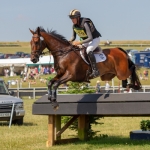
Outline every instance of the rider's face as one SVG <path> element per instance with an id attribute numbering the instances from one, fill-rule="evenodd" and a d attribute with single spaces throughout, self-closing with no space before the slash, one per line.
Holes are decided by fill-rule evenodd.
<path id="1" fill-rule="evenodd" d="M 77 22 L 77 18 L 72 18 L 74 19 L 71 19 L 73 23 L 73 24 L 77 24 L 78 20 Z"/>

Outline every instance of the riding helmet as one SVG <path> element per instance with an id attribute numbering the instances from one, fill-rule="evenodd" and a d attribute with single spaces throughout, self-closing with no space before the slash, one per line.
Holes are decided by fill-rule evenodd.
<path id="1" fill-rule="evenodd" d="M 81 14 L 79 10 L 75 9 L 73 10 L 71 10 L 69 15 L 70 19 L 81 17 Z"/>

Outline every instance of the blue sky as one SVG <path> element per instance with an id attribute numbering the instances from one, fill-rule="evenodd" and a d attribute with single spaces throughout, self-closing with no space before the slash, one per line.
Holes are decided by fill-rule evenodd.
<path id="1" fill-rule="evenodd" d="M 81 11 L 82 17 L 88 17 L 92 19 L 97 29 L 102 35 L 101 40 L 146 40 L 150 40 L 150 21 L 149 16 L 150 4 L 150 0 L 90 0 L 31 0 L 0 0 L 0 41 L 30 41 L 31 37 L 31 33 L 29 32 L 29 28 L 34 29 L 39 26 L 43 26 L 45 30 L 46 29 L 51 29 L 55 30 L 60 34 L 67 38 L 69 40 L 71 36 L 72 32 L 72 23 L 68 16 L 70 10 L 74 9 L 78 9 Z"/>

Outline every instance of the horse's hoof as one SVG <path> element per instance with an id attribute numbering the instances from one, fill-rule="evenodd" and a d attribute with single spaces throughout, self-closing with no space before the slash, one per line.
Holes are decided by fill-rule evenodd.
<path id="1" fill-rule="evenodd" d="M 57 103 L 53 104 L 53 110 L 55 111 L 59 109 L 59 104 L 56 102 Z"/>
<path id="2" fill-rule="evenodd" d="M 59 105 L 54 107 L 53 108 L 54 112 L 55 111 L 59 109 Z"/>
<path id="3" fill-rule="evenodd" d="M 48 95 L 48 100 L 52 101 L 51 100 L 51 95 Z"/>

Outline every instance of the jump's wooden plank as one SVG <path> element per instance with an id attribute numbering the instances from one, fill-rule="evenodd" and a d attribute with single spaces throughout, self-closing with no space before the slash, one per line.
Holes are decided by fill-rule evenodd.
<path id="1" fill-rule="evenodd" d="M 57 99 L 58 103 L 97 103 L 106 102 L 104 103 L 111 102 L 126 102 L 143 101 L 149 101 L 150 103 L 150 93 L 119 93 L 121 94 L 115 93 L 117 94 L 111 93 L 107 93 L 109 94 L 67 94 L 57 95 Z M 50 102 L 47 97 L 49 96 L 45 95 L 41 97 L 41 98 L 34 102 L 34 104 L 38 104 L 42 103 L 42 104 L 46 103 L 50 103 Z"/>
<path id="2" fill-rule="evenodd" d="M 83 114 L 107 116 L 150 116 L 150 102 L 123 102 L 113 103 L 109 102 L 111 103 L 60 103 L 59 105 L 59 109 L 56 111 L 54 111 L 52 106 L 50 105 L 52 104 L 33 104 L 33 106 L 32 113 L 36 115 L 47 115 L 51 114 L 56 115 L 54 114 L 61 115 L 76 115 L 80 114 L 81 115 Z"/>

